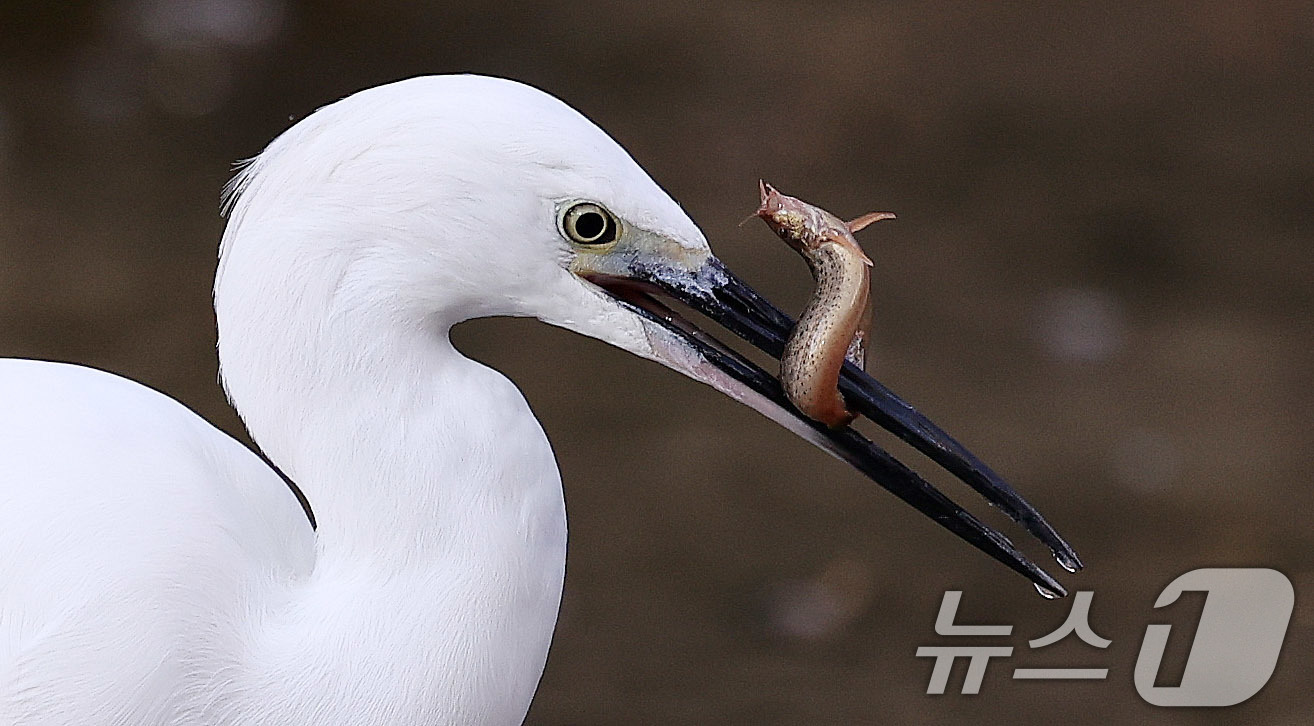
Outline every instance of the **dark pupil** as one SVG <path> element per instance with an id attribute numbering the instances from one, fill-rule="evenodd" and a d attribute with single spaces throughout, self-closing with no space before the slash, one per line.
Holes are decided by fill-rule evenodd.
<path id="1" fill-rule="evenodd" d="M 605 229 L 606 225 L 606 221 L 601 214 L 594 212 L 585 212 L 577 217 L 575 224 L 575 229 L 577 234 L 582 240 L 591 241 L 599 237 Z"/>

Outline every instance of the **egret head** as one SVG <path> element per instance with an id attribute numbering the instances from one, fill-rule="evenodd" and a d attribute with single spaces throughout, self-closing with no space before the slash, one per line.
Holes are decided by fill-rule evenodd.
<path id="1" fill-rule="evenodd" d="M 954 504 L 917 475 L 851 428 L 833 430 L 806 419 L 788 403 L 776 379 L 666 306 L 676 299 L 777 358 L 793 322 L 724 267 L 712 254 L 700 229 L 617 143 L 576 111 L 541 91 L 514 82 L 475 76 L 421 77 L 361 92 L 314 113 L 281 136 L 234 180 L 216 290 L 221 349 L 243 347 L 242 331 L 258 327 L 261 317 L 295 314 L 314 320 L 348 320 L 355 329 L 394 329 L 440 336 L 460 320 L 493 315 L 531 316 L 619 346 L 704 382 L 753 407 L 856 468 L 950 530 L 1053 593 L 1063 588 L 995 531 Z M 1038 513 L 981 462 L 883 386 L 850 365 L 841 386 L 852 407 L 908 441 L 974 487 L 1046 543 L 1066 567 L 1080 566 L 1075 555 Z M 252 303 L 273 298 L 296 312 Z M 316 339 L 303 345 L 313 358 Z M 227 380 L 231 394 L 242 382 Z"/>

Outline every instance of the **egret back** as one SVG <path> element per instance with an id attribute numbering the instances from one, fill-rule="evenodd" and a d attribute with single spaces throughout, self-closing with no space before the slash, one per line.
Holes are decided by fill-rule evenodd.
<path id="1" fill-rule="evenodd" d="M 286 484 L 254 454 L 174 400 L 121 377 L 75 365 L 5 359 L 0 364 L 0 530 L 0 706 L 1 723 L 182 723 L 216 706 L 211 700 L 216 684 L 232 677 L 243 629 L 251 627 L 249 604 L 310 573 L 314 559 L 313 531 Z"/>

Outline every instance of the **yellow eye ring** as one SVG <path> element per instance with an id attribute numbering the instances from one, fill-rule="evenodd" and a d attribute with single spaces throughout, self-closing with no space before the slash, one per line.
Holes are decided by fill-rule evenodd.
<path id="1" fill-rule="evenodd" d="M 600 205 L 590 202 L 578 202 L 566 208 L 559 217 L 560 232 L 572 243 L 588 246 L 598 246 L 612 243 L 617 239 L 619 232 L 619 224 L 613 215 Z"/>

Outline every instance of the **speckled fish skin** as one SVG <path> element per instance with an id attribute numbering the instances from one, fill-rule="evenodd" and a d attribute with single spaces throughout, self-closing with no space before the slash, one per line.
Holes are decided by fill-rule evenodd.
<path id="1" fill-rule="evenodd" d="M 756 214 L 806 260 L 817 286 L 790 336 L 781 359 L 780 381 L 789 400 L 804 414 L 835 429 L 847 425 L 856 417 L 847 408 L 838 388 L 839 374 L 846 359 L 864 368 L 871 315 L 869 303 L 870 261 L 851 234 L 875 221 L 894 217 L 887 213 L 871 213 L 848 223 L 820 208 L 784 194 L 761 181 L 761 204 Z"/>

